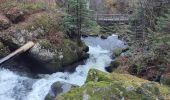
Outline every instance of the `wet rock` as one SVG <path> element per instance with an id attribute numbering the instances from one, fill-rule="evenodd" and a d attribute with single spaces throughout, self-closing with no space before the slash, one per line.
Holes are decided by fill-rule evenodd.
<path id="1" fill-rule="evenodd" d="M 89 51 L 89 47 L 84 43 L 82 43 L 82 49 L 84 52 L 88 52 Z"/>
<path id="2" fill-rule="evenodd" d="M 25 13 L 25 12 L 21 10 L 16 8 L 14 8 L 10 9 L 9 11 L 7 11 L 6 15 L 7 19 L 8 17 L 9 19 L 12 23 L 16 24 L 20 22 L 25 20 L 25 15 L 24 17 Z"/>
<path id="3" fill-rule="evenodd" d="M 84 38 L 88 37 L 88 35 L 84 34 L 82 34 L 83 39 Z"/>
<path id="4" fill-rule="evenodd" d="M 72 88 L 79 87 L 75 85 L 74 85 L 64 82 L 58 82 L 54 83 L 51 87 L 51 88 L 49 92 L 45 98 L 45 100 L 55 100 L 55 97 L 62 93 L 66 93 Z"/>
<path id="5" fill-rule="evenodd" d="M 0 14 L 0 31 L 3 30 L 4 30 L 10 27 L 11 26 L 10 22 L 4 15 Z"/>
<path id="6" fill-rule="evenodd" d="M 116 60 L 115 60 L 111 62 L 110 66 L 109 66 L 105 68 L 107 70 L 105 71 L 112 72 L 121 64 Z"/>
<path id="7" fill-rule="evenodd" d="M 98 37 L 100 35 L 96 34 L 89 34 L 89 36 L 94 37 Z"/>
<path id="8" fill-rule="evenodd" d="M 120 48 L 116 49 L 115 49 L 112 54 L 112 58 L 114 58 L 120 56 L 122 52 L 122 49 Z"/>
<path id="9" fill-rule="evenodd" d="M 164 74 L 161 76 L 160 83 L 167 85 L 169 85 L 170 87 L 170 73 L 165 73 L 167 74 Z"/>
<path id="10" fill-rule="evenodd" d="M 108 35 L 101 35 L 101 39 L 107 39 Z"/>

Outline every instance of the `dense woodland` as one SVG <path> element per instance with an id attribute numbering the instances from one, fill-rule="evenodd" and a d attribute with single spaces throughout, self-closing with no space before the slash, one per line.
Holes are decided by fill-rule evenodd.
<path id="1" fill-rule="evenodd" d="M 14 58 L 0 65 L 2 68 L 6 68 L 13 71 L 17 70 L 21 72 L 37 74 L 52 74 L 52 73 L 69 71 L 76 72 L 76 66 L 81 65 L 84 60 L 89 59 L 92 55 L 89 54 L 90 48 L 81 38 L 98 37 L 104 41 L 113 34 L 118 36 L 119 40 L 123 41 L 128 46 L 125 48 L 117 48 L 111 51 L 112 55 L 111 56 L 112 60 L 109 65 L 104 66 L 107 72 L 103 72 L 96 69 L 90 69 L 88 72 L 87 78 L 83 86 L 76 86 L 75 84 L 71 84 L 70 90 L 66 92 L 61 88 L 69 83 L 64 83 L 56 82 L 51 87 L 54 93 L 47 91 L 49 93 L 43 98 L 46 100 L 170 100 L 170 0 L 0 0 L 0 56 L 1 58 L 5 57 L 18 48 L 30 41 L 32 41 L 36 44 L 30 50 L 23 54 L 18 55 Z M 100 14 L 111 15 L 128 15 L 128 21 L 106 21 L 96 20 Z M 110 18 L 106 16 L 107 20 L 110 19 L 114 20 L 114 17 Z M 23 99 L 14 98 L 14 100 L 22 100 Z M 2 81 L 0 79 L 0 87 Z M 0 99 L 4 99 L 1 95 Z M 38 100 L 42 99 L 34 99 Z"/>

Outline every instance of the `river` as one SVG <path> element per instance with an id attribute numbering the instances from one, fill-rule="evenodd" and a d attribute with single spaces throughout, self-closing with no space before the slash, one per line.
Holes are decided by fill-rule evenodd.
<path id="1" fill-rule="evenodd" d="M 123 42 L 117 38 L 119 37 L 115 35 L 113 35 L 104 40 L 98 37 L 90 37 L 82 38 L 82 39 L 89 47 L 89 52 L 90 56 L 86 61 L 84 65 L 78 65 L 74 73 L 64 72 L 57 72 L 53 74 L 41 74 L 37 76 L 40 78 L 32 78 L 25 75 L 18 74 L 18 72 L 10 71 L 9 69 L 1 68 L 0 71 L 0 100 L 44 100 L 44 99 L 46 95 L 49 91 L 51 87 L 51 86 L 54 82 L 61 81 L 81 86 L 83 85 L 87 77 L 89 69 L 94 68 L 103 71 L 105 71 L 105 67 L 107 67 L 110 63 L 112 61 L 111 56 L 111 51 L 112 51 L 117 48 L 123 48 L 125 47 L 124 42 Z"/>

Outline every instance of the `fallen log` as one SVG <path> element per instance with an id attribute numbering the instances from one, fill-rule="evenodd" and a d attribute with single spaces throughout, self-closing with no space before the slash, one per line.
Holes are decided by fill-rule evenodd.
<path id="1" fill-rule="evenodd" d="M 0 65 L 3 63 L 16 56 L 27 51 L 34 46 L 34 43 L 31 41 L 30 41 L 24 45 L 10 54 L 7 56 L 1 59 L 0 60 Z"/>

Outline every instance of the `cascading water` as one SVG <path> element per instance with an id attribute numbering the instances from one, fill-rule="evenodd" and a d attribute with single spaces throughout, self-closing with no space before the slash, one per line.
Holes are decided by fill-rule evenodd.
<path id="1" fill-rule="evenodd" d="M 118 48 L 122 48 L 125 46 L 123 42 L 119 40 L 118 40 L 117 36 L 111 36 L 107 39 L 103 40 L 98 37 L 89 37 L 81 39 L 89 46 L 89 52 L 90 56 L 89 58 L 84 65 L 80 65 L 77 67 L 75 72 L 73 73 L 63 72 L 65 73 L 59 72 L 49 75 L 38 75 L 42 78 L 38 79 L 34 79 L 24 76 L 19 75 L 16 73 L 6 69 L 0 69 L 0 100 L 43 100 L 48 92 L 49 92 L 51 86 L 54 82 L 61 81 L 81 86 L 83 85 L 86 79 L 89 69 L 93 68 L 98 69 L 102 71 L 105 71 L 105 67 L 109 65 L 112 60 L 110 56 L 111 56 L 111 52 L 110 51 L 115 49 Z"/>

